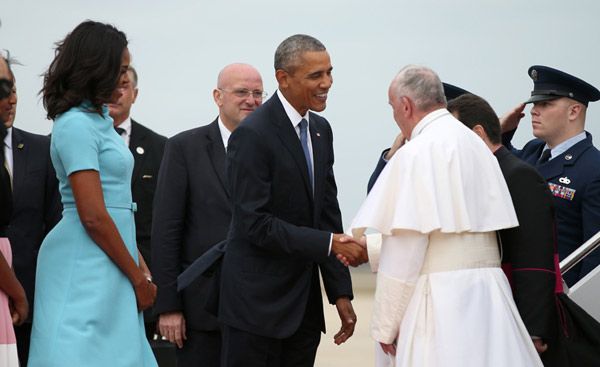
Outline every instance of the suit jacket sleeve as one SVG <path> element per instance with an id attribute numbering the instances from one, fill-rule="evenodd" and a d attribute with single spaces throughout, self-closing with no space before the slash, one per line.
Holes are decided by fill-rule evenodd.
<path id="1" fill-rule="evenodd" d="M 331 129 L 329 129 L 329 153 L 330 161 L 327 163 L 328 167 L 328 171 L 325 183 L 326 187 L 323 200 L 323 207 L 320 219 L 320 229 L 333 233 L 343 233 L 343 228 L 341 214 L 337 198 L 337 187 L 333 170 L 334 158 L 332 135 Z M 330 304 L 334 304 L 337 299 L 344 296 L 352 299 L 353 297 L 351 280 L 348 268 L 342 265 L 337 259 L 334 254 L 330 254 L 328 260 L 320 265 L 323 278 L 324 287 Z"/>
<path id="2" fill-rule="evenodd" d="M 377 164 L 375 169 L 370 177 L 368 184 L 367 193 L 371 191 L 371 190 L 378 178 L 381 173 L 385 167 L 387 163 L 388 162 L 384 160 L 384 156 L 390 149 L 388 148 L 383 151 L 380 156 Z"/>
<path id="3" fill-rule="evenodd" d="M 508 180 L 513 201 L 519 222 L 519 227 L 500 231 L 505 252 L 510 254 L 509 260 L 512 265 L 512 277 L 513 295 L 519 312 L 530 335 L 545 338 L 552 338 L 555 321 L 555 304 L 554 289 L 555 285 L 554 262 L 555 245 L 554 241 L 554 216 L 552 198 L 545 181 L 532 169 L 516 169 L 512 175 L 512 180 Z"/>
<path id="4" fill-rule="evenodd" d="M 179 144 L 175 141 L 169 140 L 166 144 L 163 159 L 159 173 L 153 208 L 153 221 L 151 241 L 152 255 L 152 266 L 154 279 L 158 287 L 157 297 L 154 307 L 154 314 L 183 310 L 183 306 L 181 298 L 177 291 L 177 277 L 182 272 L 181 261 L 181 256 L 186 210 L 186 204 L 188 200 L 188 180 L 185 160 Z"/>
<path id="5" fill-rule="evenodd" d="M 231 134 L 228 146 L 227 159 L 228 165 L 227 170 L 234 216 L 239 222 L 233 224 L 239 233 L 247 238 L 254 245 L 266 251 L 281 255 L 292 256 L 317 262 L 323 262 L 327 260 L 331 233 L 305 226 L 298 226 L 285 221 L 274 215 L 273 211 L 278 209 L 277 204 L 272 202 L 271 190 L 282 190 L 281 186 L 274 189 L 273 184 L 272 170 L 276 168 L 276 160 L 283 159 L 284 152 L 275 152 L 273 147 L 269 146 L 269 137 L 264 137 L 258 132 L 243 124 Z M 291 187 L 285 189 L 292 190 L 295 188 Z"/>
<path id="6" fill-rule="evenodd" d="M 49 153 L 47 156 L 47 167 L 45 191 L 44 219 L 45 225 L 45 233 L 47 234 L 58 222 L 62 217 L 62 207 L 61 198 L 58 189 L 58 182 L 54 168 L 50 158 Z"/>

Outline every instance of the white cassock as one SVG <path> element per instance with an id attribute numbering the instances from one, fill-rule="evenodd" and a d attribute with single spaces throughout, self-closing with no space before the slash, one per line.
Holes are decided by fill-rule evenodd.
<path id="1" fill-rule="evenodd" d="M 383 234 L 371 330 L 371 334 L 376 341 L 390 344 L 397 340 L 396 359 L 384 354 L 377 343 L 377 366 L 504 367 L 530 367 L 542 364 L 514 303 L 509 285 L 500 267 L 500 257 L 495 230 L 518 226 L 511 198 L 496 159 L 482 140 L 443 108 L 430 113 L 417 124 L 410 139 L 390 160 L 352 222 L 350 231 L 355 238 L 363 235 L 368 227 Z"/>

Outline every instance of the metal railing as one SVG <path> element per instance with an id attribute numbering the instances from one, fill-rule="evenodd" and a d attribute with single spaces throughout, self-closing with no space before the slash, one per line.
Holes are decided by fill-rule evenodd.
<path id="1" fill-rule="evenodd" d="M 576 265 L 589 254 L 600 246 L 600 231 L 587 241 L 568 256 L 560 262 L 560 268 L 563 275 L 571 269 Z"/>

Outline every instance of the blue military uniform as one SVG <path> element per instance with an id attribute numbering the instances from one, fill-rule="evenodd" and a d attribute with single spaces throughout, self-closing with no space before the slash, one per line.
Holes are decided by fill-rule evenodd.
<path id="1" fill-rule="evenodd" d="M 591 134 L 585 132 L 586 138 L 578 142 L 551 160 L 544 160 L 542 156 L 546 143 L 538 138 L 527 143 L 521 151 L 515 149 L 510 143 L 515 130 L 503 134 L 503 144 L 520 158 L 536 167 L 538 171 L 547 181 L 555 202 L 558 239 L 558 252 L 562 260 L 600 230 L 600 151 L 593 146 Z M 528 72 L 534 83 L 534 89 L 529 100 L 524 103 L 533 103 L 565 97 L 579 102 L 587 106 L 588 102 L 600 99 L 600 91 L 581 80 L 558 70 L 543 66 L 532 66 Z M 600 264 L 600 250 L 596 250 L 563 276 L 568 285 L 572 285 Z"/>
<path id="2" fill-rule="evenodd" d="M 555 200 L 558 237 L 558 252 L 562 260 L 600 230 L 600 151 L 592 145 L 592 136 L 586 132 L 586 139 L 576 144 L 560 155 L 544 163 L 537 164 L 545 144 L 542 140 L 535 139 L 526 144 L 520 152 L 510 145 L 511 133 L 503 137 L 503 143 L 520 158 L 534 166 L 547 182 Z M 565 280 L 570 286 L 600 264 L 600 251 L 596 250 L 565 275 Z"/>

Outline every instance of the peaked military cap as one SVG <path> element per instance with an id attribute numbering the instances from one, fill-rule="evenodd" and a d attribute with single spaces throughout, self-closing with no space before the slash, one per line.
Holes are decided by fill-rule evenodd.
<path id="1" fill-rule="evenodd" d="M 556 69 L 550 67 L 538 65 L 534 65 L 529 68 L 528 73 L 534 84 L 534 88 L 529 99 L 524 103 L 531 103 L 535 102 L 555 99 L 565 97 L 573 99 L 587 106 L 590 101 L 596 101 L 600 99 L 600 92 L 597 88 L 578 78 Z"/>
<path id="2" fill-rule="evenodd" d="M 448 83 L 442 83 L 443 85 L 444 93 L 448 102 L 451 100 L 456 98 L 464 94 L 470 94 L 470 92 L 461 88 Z"/>

